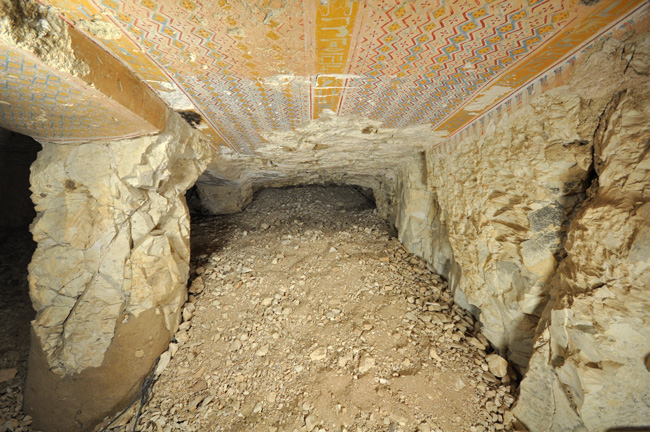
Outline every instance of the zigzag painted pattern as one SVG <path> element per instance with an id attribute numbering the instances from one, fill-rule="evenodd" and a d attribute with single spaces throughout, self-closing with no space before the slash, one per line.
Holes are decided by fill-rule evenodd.
<path id="1" fill-rule="evenodd" d="M 356 61 L 350 68 L 351 74 L 374 76 L 379 70 L 383 76 L 395 76 L 390 84 L 381 83 L 379 77 L 351 86 L 357 89 L 341 112 L 351 115 L 364 115 L 384 121 L 387 126 L 398 127 L 416 123 L 437 123 L 451 112 L 451 108 L 472 95 L 481 84 L 485 83 L 507 64 L 515 62 L 524 56 L 531 48 L 556 34 L 559 30 L 551 26 L 543 30 L 544 37 L 540 37 L 540 28 L 547 26 L 549 15 L 566 8 L 565 4 L 550 3 L 546 9 L 537 9 L 541 16 L 530 16 L 521 4 L 518 10 L 512 2 L 501 1 L 477 7 L 468 2 L 439 2 L 415 2 L 402 7 L 396 6 L 383 10 L 376 8 L 362 33 L 374 36 L 374 40 L 367 38 L 358 50 Z M 366 100 L 381 100 L 368 111 Z M 502 49 L 504 40 L 513 47 L 508 50 Z M 400 97 L 395 97 L 395 87 L 399 88 Z M 412 107 L 405 108 L 407 97 Z M 558 17 L 566 19 L 568 14 Z M 562 19 L 556 19 L 558 25 Z"/>
<path id="2" fill-rule="evenodd" d="M 469 102 L 497 85 L 511 91 L 501 99 L 508 100 L 537 77 L 552 70 L 554 66 L 624 16 L 647 2 L 643 0 L 611 0 L 587 7 L 574 0 L 330 0 L 325 7 L 319 0 L 287 1 L 277 10 L 269 10 L 259 1 L 244 2 L 193 0 L 44 0 L 67 11 L 75 19 L 89 19 L 100 13 L 120 28 L 126 37 L 116 40 L 101 40 L 101 44 L 131 67 L 140 77 L 160 93 L 176 88 L 185 93 L 210 126 L 205 132 L 215 145 L 225 144 L 240 152 L 251 152 L 263 144 L 265 132 L 291 130 L 328 108 L 344 115 L 361 116 L 381 121 L 385 127 L 402 127 L 414 124 L 429 124 L 453 134 L 493 108 L 489 105 L 471 112 L 463 109 Z M 343 73 L 345 78 L 329 77 L 330 88 L 320 88 L 323 73 Z"/>

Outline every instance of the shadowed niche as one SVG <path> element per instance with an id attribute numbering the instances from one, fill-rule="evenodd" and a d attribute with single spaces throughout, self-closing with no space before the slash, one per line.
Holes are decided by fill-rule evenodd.
<path id="1" fill-rule="evenodd" d="M 189 110 L 184 110 L 180 111 L 177 111 L 186 122 L 195 129 L 202 123 L 203 119 L 200 114 L 196 113 L 195 111 Z"/>

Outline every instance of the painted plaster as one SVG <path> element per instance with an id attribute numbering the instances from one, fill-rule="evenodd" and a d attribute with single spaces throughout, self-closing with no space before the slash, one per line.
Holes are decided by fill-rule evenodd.
<path id="1" fill-rule="evenodd" d="M 103 21 L 121 30 L 123 36 L 104 39 L 85 34 L 122 61 L 166 101 L 182 100 L 184 109 L 191 105 L 204 119 L 202 131 L 215 147 L 225 145 L 239 152 L 250 153 L 267 144 L 263 136 L 271 131 L 292 131 L 305 122 L 319 117 L 323 110 L 380 121 L 384 127 L 398 128 L 425 123 L 452 137 L 519 95 L 536 82 L 544 82 L 596 39 L 640 15 L 648 14 L 648 3 L 642 0 L 607 0 L 588 6 L 577 0 L 423 0 L 407 1 L 385 0 L 255 0 L 39 0 L 57 7 L 69 24 Z M 487 102 L 484 95 L 499 95 Z"/>

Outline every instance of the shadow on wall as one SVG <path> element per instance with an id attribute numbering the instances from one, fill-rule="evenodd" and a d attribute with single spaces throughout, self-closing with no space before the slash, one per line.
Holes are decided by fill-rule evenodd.
<path id="1" fill-rule="evenodd" d="M 7 228 L 28 227 L 36 215 L 30 196 L 30 166 L 36 159 L 37 154 L 41 149 L 41 145 L 30 137 L 0 128 L 0 203 L 0 229 Z"/>

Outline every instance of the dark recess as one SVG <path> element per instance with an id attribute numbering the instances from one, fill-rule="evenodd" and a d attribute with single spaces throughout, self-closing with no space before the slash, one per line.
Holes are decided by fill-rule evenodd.
<path id="1" fill-rule="evenodd" d="M 189 110 L 184 110 L 180 111 L 177 111 L 186 122 L 196 130 L 197 126 L 201 124 L 203 120 L 200 114 L 196 113 L 195 111 Z"/>
<path id="2" fill-rule="evenodd" d="M 28 136 L 0 128 L 0 204 L 0 262 L 0 370 L 9 371 L 15 370 L 14 375 L 0 383 L 0 404 L 21 404 L 23 384 L 26 374 L 29 349 L 30 323 L 36 316 L 29 295 L 28 266 L 36 246 L 28 227 L 36 215 L 31 199 L 30 182 L 30 168 L 41 148 L 40 144 Z M 9 411 L 1 410 L 3 414 Z M 0 430 L 4 430 L 0 424 Z"/>
<path id="3" fill-rule="evenodd" d="M 36 215 L 31 197 L 30 184 L 30 166 L 36 159 L 38 153 L 41 149 L 41 145 L 30 137 L 14 132 L 0 128 L 0 203 L 0 228 L 24 228 L 25 231 Z"/>

